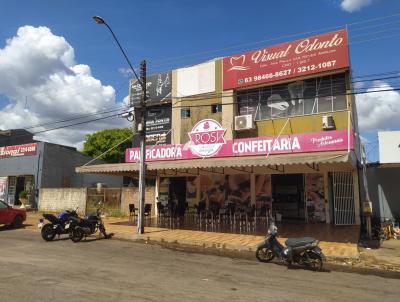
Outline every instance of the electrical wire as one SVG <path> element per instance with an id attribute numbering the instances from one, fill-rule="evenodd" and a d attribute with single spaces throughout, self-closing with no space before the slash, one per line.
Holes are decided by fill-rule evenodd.
<path id="1" fill-rule="evenodd" d="M 15 138 L 29 136 L 47 132 L 61 129 L 75 126 L 93 122 L 110 118 L 116 117 L 119 116 L 115 114 L 107 116 L 89 120 L 76 123 L 52 128 L 34 132 L 29 134 L 21 135 L 12 137 Z M 400 87 L 398 88 L 386 89 L 370 91 L 360 92 L 356 92 L 341 94 L 332 95 L 332 96 L 349 95 L 367 94 L 371 93 L 375 93 L 393 91 L 400 91 Z M 173 109 L 180 108 L 195 108 L 199 107 L 210 106 L 209 104 L 197 104 L 199 105 L 178 106 L 174 106 Z M 237 102 L 233 102 L 229 103 L 225 103 L 221 104 L 222 106 L 227 105 L 235 105 L 240 104 Z M 299 98 L 293 98 L 290 100 L 301 99 Z M 229 96 L 232 97 L 233 95 Z M 2 139 L 1 137 L 0 140 Z"/>
<path id="2" fill-rule="evenodd" d="M 162 59 L 148 60 L 149 63 L 159 63 L 164 62 L 161 64 L 156 64 L 151 67 L 157 67 L 165 65 L 166 62 L 175 62 L 182 61 L 182 59 L 197 57 L 206 54 L 215 53 L 244 46 L 255 45 L 268 42 L 275 41 L 283 39 L 296 37 L 320 32 L 322 33 L 328 31 L 342 28 L 347 28 L 350 35 L 352 30 L 349 27 L 361 24 L 374 22 L 375 21 L 396 17 L 400 16 L 400 13 L 396 13 L 391 15 L 375 18 L 365 20 L 351 23 L 343 24 L 339 26 L 331 27 L 310 31 L 301 32 L 293 34 L 284 35 L 273 38 L 252 42 L 240 44 L 235 45 L 219 49 L 200 52 L 189 54 L 187 55 L 174 57 L 166 59 Z M 356 28 L 357 31 L 370 28 L 372 26 L 364 26 L 366 27 Z M 250 51 L 251 49 L 246 50 L 240 50 L 243 52 Z M 384 23 L 380 26 L 382 26 L 388 23 Z"/>

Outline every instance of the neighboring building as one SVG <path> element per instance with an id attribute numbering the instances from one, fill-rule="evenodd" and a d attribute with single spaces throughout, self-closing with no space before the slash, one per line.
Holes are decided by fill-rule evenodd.
<path id="1" fill-rule="evenodd" d="M 97 175 L 84 175 L 75 173 L 75 167 L 83 165 L 93 158 L 83 155 L 74 148 L 45 142 L 34 141 L 31 133 L 18 130 L 10 130 L 11 136 L 7 137 L 7 145 L 3 145 L 3 141 L 0 133 L 0 199 L 3 199 L 10 204 L 19 204 L 18 196 L 20 192 L 26 190 L 29 194 L 29 205 L 35 209 L 38 205 L 39 188 L 93 187 L 98 183 L 104 183 L 111 187 L 120 187 L 122 183 L 122 178 L 118 177 Z M 103 161 L 97 161 L 98 164 Z"/>
<path id="2" fill-rule="evenodd" d="M 398 180 L 400 176 L 400 131 L 386 131 L 378 133 L 379 147 L 379 163 L 369 163 L 366 170 L 368 191 L 370 200 L 373 206 L 373 216 L 382 220 L 387 219 L 395 219 L 400 220 L 400 192 Z"/>
<path id="3" fill-rule="evenodd" d="M 358 171 L 360 155 L 356 108 L 352 93 L 347 34 L 345 30 L 333 32 L 207 62 L 201 64 L 172 71 L 171 98 L 162 99 L 153 96 L 149 110 L 156 110 L 164 107 L 171 111 L 171 128 L 154 128 L 153 135 L 168 133 L 172 138 L 160 142 L 161 146 L 148 146 L 146 154 L 147 161 L 147 176 L 156 178 L 156 195 L 163 204 L 172 199 L 180 204 L 188 202 L 190 206 L 205 200 L 207 204 L 228 202 L 237 204 L 258 206 L 272 198 L 274 212 L 281 214 L 283 222 L 316 222 L 338 225 L 360 225 L 360 189 Z M 127 149 L 125 164 L 99 165 L 77 168 L 80 173 L 100 173 L 132 176 L 138 174 L 139 148 Z"/>

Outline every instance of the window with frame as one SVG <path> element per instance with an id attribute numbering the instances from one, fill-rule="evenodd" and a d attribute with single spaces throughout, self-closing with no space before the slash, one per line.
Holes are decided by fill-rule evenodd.
<path id="1" fill-rule="evenodd" d="M 190 116 L 190 108 L 182 108 L 181 111 L 181 118 L 183 119 L 190 118 L 191 114 Z"/>
<path id="2" fill-rule="evenodd" d="M 214 113 L 222 112 L 222 104 L 212 104 L 211 107 L 211 112 Z"/>
<path id="3" fill-rule="evenodd" d="M 251 114 L 255 120 L 264 120 L 292 116 L 297 116 L 342 110 L 347 109 L 346 92 L 346 86 L 345 73 L 299 81 L 248 90 L 237 92 L 238 111 L 240 115 L 244 115 Z"/>

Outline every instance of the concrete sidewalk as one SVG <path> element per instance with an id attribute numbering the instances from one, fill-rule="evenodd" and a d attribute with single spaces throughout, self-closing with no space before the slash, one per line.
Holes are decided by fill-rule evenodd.
<path id="1" fill-rule="evenodd" d="M 206 249 L 214 249 L 222 251 L 231 251 L 236 253 L 245 252 L 255 252 L 257 245 L 263 241 L 264 237 L 251 235 L 226 233 L 198 231 L 190 230 L 172 229 L 149 227 L 145 227 L 145 234 L 139 235 L 136 234 L 136 226 L 129 225 L 122 223 L 127 221 L 127 218 L 120 218 L 106 217 L 104 221 L 108 233 L 113 233 L 115 238 L 131 240 L 139 240 L 152 243 L 179 245 L 195 248 Z M 357 244 L 347 243 L 329 242 L 321 241 L 320 246 L 329 261 L 335 259 L 349 260 L 353 261 L 359 259 L 360 255 L 358 251 Z M 37 222 L 41 215 L 40 213 L 29 213 L 26 222 L 29 226 L 27 228 L 37 229 Z M 277 239 L 282 243 L 288 238 L 281 238 Z"/>

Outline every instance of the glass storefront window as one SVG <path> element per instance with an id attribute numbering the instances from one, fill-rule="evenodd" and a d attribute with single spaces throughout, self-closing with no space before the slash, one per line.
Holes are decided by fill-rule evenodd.
<path id="1" fill-rule="evenodd" d="M 251 114 L 257 120 L 263 120 L 291 116 L 296 116 L 341 110 L 347 109 L 345 73 L 335 75 L 315 78 L 302 81 L 296 81 L 289 83 L 259 88 L 238 92 L 237 99 L 239 114 L 242 115 Z"/>

